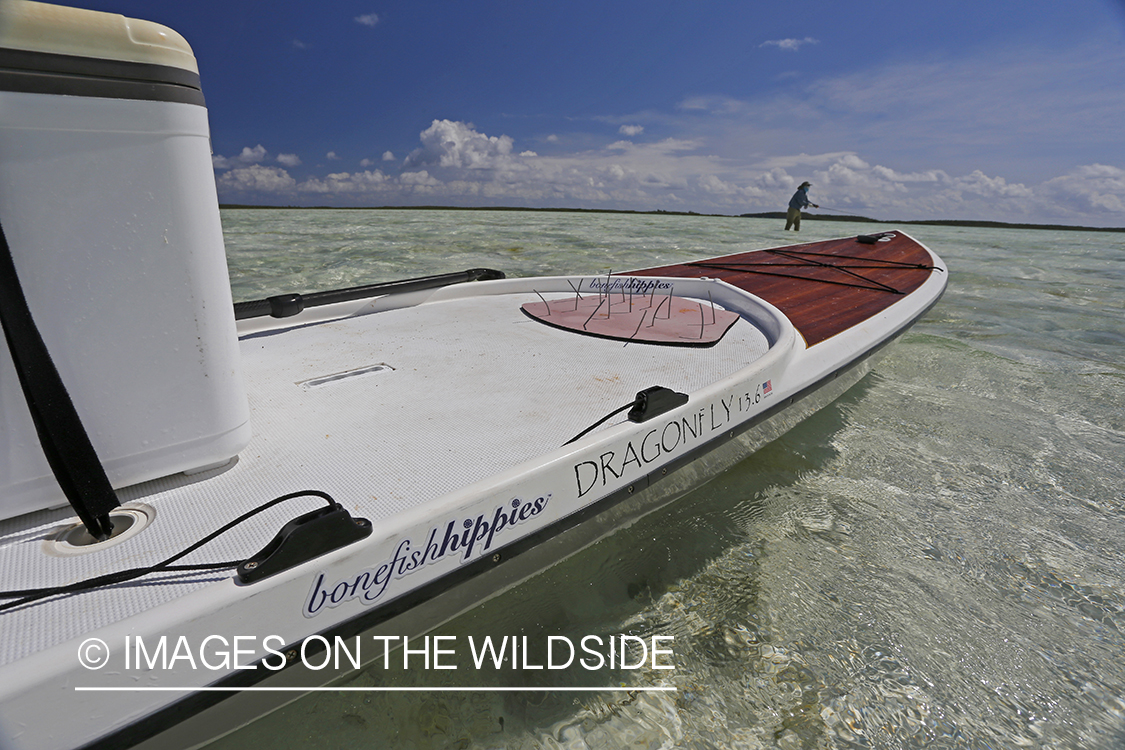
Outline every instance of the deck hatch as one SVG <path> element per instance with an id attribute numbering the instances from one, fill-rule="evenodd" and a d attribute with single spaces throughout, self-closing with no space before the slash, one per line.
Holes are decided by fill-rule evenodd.
<path id="1" fill-rule="evenodd" d="M 296 383 L 304 390 L 311 390 L 339 383 L 339 382 L 367 376 L 383 372 L 393 371 L 394 368 L 384 363 L 354 369 L 303 381 Z"/>

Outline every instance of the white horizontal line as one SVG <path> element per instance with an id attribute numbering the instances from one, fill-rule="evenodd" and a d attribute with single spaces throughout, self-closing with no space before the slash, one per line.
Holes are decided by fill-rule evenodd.
<path id="1" fill-rule="evenodd" d="M 73 690 L 83 692 L 509 692 L 677 692 L 677 687 L 267 687 L 166 687 L 162 686 L 136 687 L 110 686 L 106 687 L 86 686 L 75 686 Z"/>

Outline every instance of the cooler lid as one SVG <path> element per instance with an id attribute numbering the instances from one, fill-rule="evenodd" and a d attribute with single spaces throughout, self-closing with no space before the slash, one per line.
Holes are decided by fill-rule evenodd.
<path id="1" fill-rule="evenodd" d="M 196 60 L 188 43 L 178 32 L 156 23 L 129 18 L 119 15 L 21 0 L 0 0 L 0 90 L 118 98 L 181 101 L 203 104 Z"/>

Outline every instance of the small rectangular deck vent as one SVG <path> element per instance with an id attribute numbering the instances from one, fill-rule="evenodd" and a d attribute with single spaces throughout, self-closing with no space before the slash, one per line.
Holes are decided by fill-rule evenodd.
<path id="1" fill-rule="evenodd" d="M 304 390 L 311 390 L 338 383 L 343 381 L 366 376 L 385 371 L 393 371 L 394 368 L 384 363 L 381 363 L 316 378 L 296 383 Z"/>

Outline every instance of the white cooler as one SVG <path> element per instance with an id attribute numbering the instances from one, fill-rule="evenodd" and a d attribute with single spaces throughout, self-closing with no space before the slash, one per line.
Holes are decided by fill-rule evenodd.
<path id="1" fill-rule="evenodd" d="M 229 461 L 250 440 L 249 412 L 242 379 L 209 140 L 209 128 L 194 56 L 184 39 L 166 27 L 113 15 L 30 3 L 0 1 L 0 218 L 32 315 L 114 488 Z M 44 456 L 6 345 L 0 338 L 0 519 L 66 503 Z"/>

